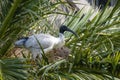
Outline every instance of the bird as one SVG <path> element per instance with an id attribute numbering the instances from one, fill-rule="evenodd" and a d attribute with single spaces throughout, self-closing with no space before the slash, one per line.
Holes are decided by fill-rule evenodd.
<path id="1" fill-rule="evenodd" d="M 45 53 L 46 53 L 56 48 L 60 48 L 64 46 L 65 42 L 64 32 L 67 31 L 71 32 L 72 33 L 76 36 L 79 36 L 77 34 L 66 26 L 65 25 L 61 25 L 59 29 L 59 36 L 57 37 L 55 37 L 49 34 L 42 34 L 44 33 L 36 34 L 32 35 L 28 37 L 24 37 L 16 41 L 15 44 L 16 47 L 24 47 L 29 50 L 30 50 L 30 51 L 32 54 L 33 59 L 37 59 L 36 58 L 38 55 L 40 59 L 42 56 L 43 51 Z"/>

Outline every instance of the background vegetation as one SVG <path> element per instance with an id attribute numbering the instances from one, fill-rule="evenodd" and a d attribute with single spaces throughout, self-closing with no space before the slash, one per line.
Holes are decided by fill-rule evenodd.
<path id="1" fill-rule="evenodd" d="M 112 8 L 107 7 L 107 6 L 102 10 L 98 11 L 98 12 L 93 19 L 89 21 L 89 19 L 92 15 L 94 12 L 92 9 L 82 17 L 83 13 L 84 13 L 84 9 L 80 10 L 75 13 L 74 9 L 72 9 L 68 3 L 62 0 L 50 1 L 52 0 L 25 0 L 27 1 L 19 0 L 0 0 L 0 80 L 95 80 L 119 80 L 120 76 L 120 6 L 120 0 L 118 0 L 116 5 Z M 18 37 L 23 36 L 30 35 L 32 34 L 28 33 L 35 29 L 35 33 L 39 33 L 39 31 L 45 33 L 49 33 L 55 36 L 58 36 L 54 33 L 58 33 L 57 30 L 54 30 L 54 22 L 50 22 L 48 18 L 50 14 L 61 15 L 59 14 L 66 16 L 65 21 L 63 24 L 67 25 L 70 28 L 74 30 L 78 34 L 80 38 L 79 39 L 68 33 L 65 33 L 66 39 L 66 45 L 70 50 L 71 48 L 71 54 L 70 54 L 68 59 L 63 59 L 49 63 L 46 59 L 39 60 L 39 58 L 35 63 L 30 61 L 30 57 L 23 55 L 24 58 L 19 57 L 17 56 L 13 58 L 10 53 L 14 46 L 13 47 L 14 42 Z M 69 14 L 58 7 L 62 5 L 65 7 L 72 11 Z"/>

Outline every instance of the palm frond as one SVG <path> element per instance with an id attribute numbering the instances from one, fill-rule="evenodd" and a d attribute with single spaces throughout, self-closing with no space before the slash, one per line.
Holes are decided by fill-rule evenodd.
<path id="1" fill-rule="evenodd" d="M 95 15 L 91 21 L 89 21 L 90 17 L 92 16 L 93 12 L 92 10 L 89 10 L 89 12 L 85 14 L 84 13 L 84 17 L 81 19 L 83 12 L 82 10 L 78 11 L 79 12 L 73 15 L 74 16 L 69 16 L 64 24 L 68 25 L 71 29 L 77 32 L 80 38 L 81 39 L 76 38 L 72 35 L 69 33 L 65 33 L 66 37 L 71 37 L 67 39 L 66 47 L 67 46 L 72 50 L 69 59 L 64 61 L 65 60 L 60 60 L 64 62 L 60 63 L 59 64 L 60 61 L 55 62 L 48 65 L 44 65 L 43 67 L 40 67 L 38 75 L 39 75 L 39 80 L 41 76 L 44 80 L 49 78 L 50 79 L 67 80 L 65 79 L 72 80 L 76 79 L 87 80 L 91 80 L 95 79 L 108 80 L 112 79 L 119 80 L 120 76 L 119 75 L 120 73 L 119 68 L 120 68 L 119 64 L 120 58 L 119 54 L 120 44 L 119 37 L 120 26 L 119 28 L 120 22 L 119 23 L 120 15 L 119 17 L 120 10 L 118 6 L 120 2 L 119 0 L 118 3 L 112 8 L 107 8 L 107 7 L 102 11 L 100 11 Z"/>
<path id="2" fill-rule="evenodd" d="M 52 33 L 56 32 L 50 28 L 49 25 L 52 26 L 52 24 L 49 24 L 48 16 L 53 13 L 57 15 L 58 14 L 65 15 L 67 18 L 64 23 L 66 25 L 73 30 L 76 31 L 80 38 L 79 39 L 75 37 L 69 33 L 65 33 L 66 38 L 67 37 L 71 37 L 66 39 L 66 46 L 70 48 L 71 49 L 71 53 L 68 59 L 64 59 L 54 62 L 47 64 L 42 63 L 38 60 L 34 66 L 29 70 L 29 74 L 28 76 L 27 70 L 28 66 L 27 63 L 24 63 L 24 60 L 18 59 L 4 59 L 0 60 L 0 79 L 3 80 L 27 80 L 25 79 L 33 80 L 33 79 L 37 80 L 41 79 L 42 80 L 78 80 L 91 80 L 95 79 L 102 80 L 108 80 L 112 79 L 115 80 L 119 80 L 120 76 L 120 35 L 120 7 L 119 9 L 120 4 L 120 0 L 118 0 L 116 5 L 112 8 L 108 8 L 106 5 L 106 8 L 102 10 L 104 11 L 98 11 L 98 12 L 90 21 L 90 19 L 94 12 L 92 9 L 87 12 L 89 13 L 84 13 L 84 8 L 76 13 L 74 12 L 67 15 L 66 12 L 65 12 L 58 8 L 58 6 L 62 4 L 66 5 L 66 2 L 64 2 L 60 0 L 56 0 L 55 4 L 50 2 L 52 1 L 46 0 L 29 0 L 25 1 L 21 0 L 4 0 L 0 2 L 1 7 L 0 8 L 0 15 L 2 16 L 0 20 L 0 56 L 1 58 L 8 57 L 6 56 L 14 40 L 17 36 L 22 34 L 23 32 L 24 31 L 33 29 L 44 30 L 43 32 L 46 32 L 52 30 L 51 33 Z M 37 27 L 39 26 L 40 28 Z"/>
<path id="3" fill-rule="evenodd" d="M 20 79 L 25 80 L 28 78 L 28 69 L 26 68 L 30 68 L 30 65 L 24 63 L 27 61 L 24 59 L 2 59 L 0 63 L 0 79 L 3 80 L 22 80 Z"/>

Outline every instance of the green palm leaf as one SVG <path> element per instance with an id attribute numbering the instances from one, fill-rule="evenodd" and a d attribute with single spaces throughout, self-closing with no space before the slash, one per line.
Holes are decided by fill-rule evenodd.
<path id="1" fill-rule="evenodd" d="M 92 15 L 93 14 L 92 10 L 85 14 L 85 16 L 81 19 L 82 14 L 83 16 L 83 10 L 78 11 L 78 13 L 72 16 L 69 16 L 64 24 L 67 25 L 73 30 L 77 32 L 80 38 L 81 39 L 76 38 L 72 35 L 70 33 L 66 33 L 65 36 L 68 37 L 66 45 L 67 46 L 72 50 L 69 60 L 61 60 L 51 64 L 40 67 L 38 75 L 40 80 L 41 76 L 43 80 L 49 79 L 60 80 L 97 80 L 110 80 L 112 79 L 119 80 L 120 76 L 119 70 L 120 66 L 119 62 L 120 60 L 120 43 L 119 39 L 120 37 L 120 32 L 119 34 L 120 28 L 120 15 L 119 17 L 120 10 L 118 6 L 120 5 L 120 1 L 119 0 L 114 8 L 108 8 L 106 7 L 103 11 L 99 11 L 95 16 L 90 22 L 88 21 Z"/>
<path id="2" fill-rule="evenodd" d="M 108 8 L 106 5 L 106 8 L 102 10 L 104 11 L 98 11 L 98 13 L 89 21 L 93 13 L 92 9 L 87 12 L 89 13 L 85 13 L 83 18 L 84 9 L 80 10 L 76 14 L 74 13 L 66 14 L 57 7 L 61 4 L 66 4 L 66 2 L 62 2 L 61 0 L 56 0 L 56 3 L 52 3 L 51 1 L 47 0 L 29 0 L 25 1 L 21 0 L 2 0 L 0 3 L 1 7 L 0 8 L 0 16 L 2 16 L 0 19 L 0 57 L 2 58 L 0 61 L 0 79 L 3 80 L 33 80 L 33 79 L 37 80 L 41 79 L 42 80 L 95 80 L 93 79 L 102 80 L 119 80 L 120 76 L 120 22 L 120 7 L 119 9 L 120 4 L 120 0 L 118 0 L 116 5 L 112 8 Z M 58 60 L 58 61 L 47 64 L 42 63 L 37 60 L 35 65 L 29 70 L 29 74 L 27 73 L 29 66 L 24 61 L 24 59 L 4 59 L 9 53 L 9 49 L 10 49 L 13 42 L 19 35 L 23 35 L 23 31 L 25 33 L 26 30 L 30 30 L 30 27 L 34 29 L 41 30 L 43 30 L 43 32 L 51 31 L 51 28 L 48 27 L 53 25 L 52 24 L 50 25 L 48 20 L 47 22 L 47 18 L 51 13 L 58 14 L 62 14 L 67 16 L 67 20 L 63 23 L 68 26 L 73 30 L 76 31 L 80 38 L 79 39 L 75 37 L 71 34 L 66 32 L 65 36 L 69 38 L 66 39 L 66 46 L 70 48 L 71 49 L 71 53 L 68 59 Z M 40 29 L 38 27 L 36 26 L 40 26 Z M 56 33 L 53 31 L 52 29 L 53 33 Z"/>
<path id="3" fill-rule="evenodd" d="M 3 80 L 26 80 L 28 77 L 28 68 L 30 68 L 30 65 L 24 63 L 27 61 L 24 59 L 19 59 L 15 58 L 17 59 L 2 59 L 0 63 L 0 79 Z"/>

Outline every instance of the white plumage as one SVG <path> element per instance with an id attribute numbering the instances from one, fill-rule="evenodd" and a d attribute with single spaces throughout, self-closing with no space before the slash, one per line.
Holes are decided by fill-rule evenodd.
<path id="1" fill-rule="evenodd" d="M 63 36 L 64 31 L 69 31 L 76 35 L 73 31 L 69 29 L 65 26 L 64 25 L 60 27 L 60 30 L 59 37 L 55 37 L 48 34 L 42 34 L 44 33 L 38 34 L 36 34 L 28 37 L 22 38 L 19 40 L 15 42 L 15 45 L 18 47 L 24 46 L 26 48 L 30 50 L 34 59 L 38 56 L 41 58 L 42 57 L 41 52 L 42 54 L 41 46 L 44 52 L 45 53 L 46 53 L 55 48 L 59 48 L 63 46 L 65 44 L 64 35 Z"/>

